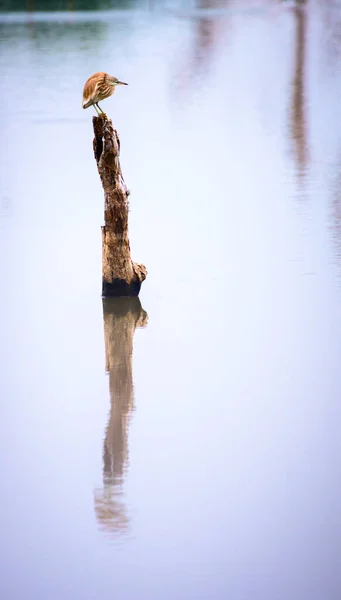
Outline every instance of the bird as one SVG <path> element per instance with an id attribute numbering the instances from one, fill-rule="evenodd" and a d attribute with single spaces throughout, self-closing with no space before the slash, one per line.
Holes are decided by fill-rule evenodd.
<path id="1" fill-rule="evenodd" d="M 128 85 L 127 83 L 120 81 L 115 77 L 103 72 L 97 72 L 88 78 L 84 86 L 83 93 L 82 107 L 85 109 L 93 105 L 98 115 L 106 113 L 99 107 L 98 102 L 103 100 L 111 96 L 115 91 L 117 85 Z"/>

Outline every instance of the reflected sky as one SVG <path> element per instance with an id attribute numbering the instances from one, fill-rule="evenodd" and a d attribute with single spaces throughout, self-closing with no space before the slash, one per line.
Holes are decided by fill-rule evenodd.
<path id="1" fill-rule="evenodd" d="M 134 3 L 127 10 L 32 16 L 5 13 L 0 26 L 1 140 L 4 151 L 0 165 L 1 365 L 0 472 L 3 545 L 0 567 L 0 596 L 6 600 L 115 597 L 125 600 L 143 597 L 151 599 L 338 600 L 341 593 L 340 568 L 340 353 L 341 349 L 340 258 L 340 56 L 337 28 L 341 13 L 340 4 L 311 0 L 299 6 L 293 2 L 238 0 Z M 81 109 L 82 87 L 88 76 L 102 68 L 130 84 L 102 104 L 120 133 L 122 170 L 130 192 L 130 237 L 132 259 L 149 270 L 140 295 L 149 318 L 139 304 L 118 306 L 101 301 L 101 226 L 103 222 L 103 194 L 93 156 L 91 110 Z"/>

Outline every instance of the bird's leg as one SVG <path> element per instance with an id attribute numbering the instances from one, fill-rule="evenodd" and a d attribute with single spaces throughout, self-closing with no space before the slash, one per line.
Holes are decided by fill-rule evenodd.
<path id="1" fill-rule="evenodd" d="M 93 105 L 96 111 L 98 116 L 100 116 L 100 112 L 98 111 L 96 103 L 93 103 Z"/>
<path id="2" fill-rule="evenodd" d="M 96 103 L 97 107 L 101 112 L 103 114 L 105 114 L 103 110 L 101 108 L 98 103 Z"/>

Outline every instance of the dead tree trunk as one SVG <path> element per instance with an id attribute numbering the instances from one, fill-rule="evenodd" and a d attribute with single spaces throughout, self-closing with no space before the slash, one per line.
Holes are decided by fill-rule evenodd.
<path id="1" fill-rule="evenodd" d="M 138 296 L 142 283 L 146 277 L 147 271 L 145 266 L 134 263 L 131 258 L 128 231 L 128 213 L 129 209 L 128 198 L 129 194 L 122 175 L 119 159 L 120 149 L 120 142 L 117 132 L 113 127 L 112 122 L 105 114 L 93 118 L 94 139 L 93 143 L 94 153 L 104 192 L 105 201 L 104 212 L 104 225 L 102 229 L 102 297 Z"/>

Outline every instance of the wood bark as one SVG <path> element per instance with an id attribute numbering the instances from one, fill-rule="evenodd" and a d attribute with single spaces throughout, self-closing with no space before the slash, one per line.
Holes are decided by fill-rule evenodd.
<path id="1" fill-rule="evenodd" d="M 94 133 L 93 148 L 98 170 L 104 191 L 104 225 L 102 229 L 102 297 L 138 296 L 142 283 L 146 277 L 147 271 L 144 265 L 134 263 L 131 258 L 128 230 L 128 215 L 129 209 L 128 198 L 129 194 L 122 175 L 119 158 L 120 152 L 120 142 L 117 131 L 113 128 L 112 121 L 105 114 L 93 117 L 93 127 Z"/>
<path id="2" fill-rule="evenodd" d="M 95 489 L 95 509 L 98 522 L 105 530 L 118 533 L 128 529 L 128 518 L 125 507 L 122 501 L 122 490 L 129 459 L 128 442 L 129 425 L 134 408 L 134 399 L 132 369 L 133 337 L 136 328 L 146 326 L 148 319 L 147 313 L 142 308 L 139 298 L 103 298 L 103 309 L 106 371 L 109 375 L 110 411 L 103 447 L 103 489 Z"/>

